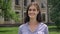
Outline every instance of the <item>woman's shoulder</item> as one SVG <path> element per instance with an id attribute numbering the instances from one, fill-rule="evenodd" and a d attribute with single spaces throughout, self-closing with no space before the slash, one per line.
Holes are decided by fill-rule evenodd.
<path id="1" fill-rule="evenodd" d="M 26 23 L 21 25 L 20 24 L 19 28 L 23 28 L 26 27 Z"/>
<path id="2" fill-rule="evenodd" d="M 41 22 L 39 25 L 38 31 L 39 30 L 44 31 L 44 30 L 48 28 L 48 27 L 45 23 Z"/>
<path id="3" fill-rule="evenodd" d="M 42 27 L 48 27 L 45 23 L 41 22 L 40 25 Z"/>

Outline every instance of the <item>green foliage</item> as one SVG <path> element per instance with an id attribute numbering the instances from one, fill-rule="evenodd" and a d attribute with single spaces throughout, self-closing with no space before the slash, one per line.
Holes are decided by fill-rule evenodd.
<path id="1" fill-rule="evenodd" d="M 9 15 L 11 19 L 16 20 L 14 21 L 19 22 L 19 15 L 17 14 L 12 10 L 8 13 L 11 15 Z"/>
<path id="2" fill-rule="evenodd" d="M 3 16 L 5 20 L 9 20 L 12 19 L 16 21 L 17 23 L 19 20 L 19 16 L 14 12 L 16 11 L 12 10 L 12 0 L 0 0 L 1 9 L 2 11 L 1 10 L 2 16 Z"/>
<path id="3" fill-rule="evenodd" d="M 48 4 L 52 6 L 49 6 L 50 10 L 50 16 L 52 21 L 55 22 L 55 23 L 58 29 L 59 27 L 60 29 L 60 0 L 49 0 L 48 3 Z"/>
<path id="4" fill-rule="evenodd" d="M 3 3 L 3 0 L 0 0 L 0 16 L 2 16 L 2 12 L 1 11 Z"/>

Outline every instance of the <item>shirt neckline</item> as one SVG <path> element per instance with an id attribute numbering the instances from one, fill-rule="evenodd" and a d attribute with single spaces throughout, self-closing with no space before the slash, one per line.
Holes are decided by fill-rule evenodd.
<path id="1" fill-rule="evenodd" d="M 38 30 L 42 23 L 39 23 L 35 30 L 35 31 L 32 32 L 29 27 L 29 24 L 27 22 L 27 27 L 29 31 L 33 33 L 37 31 L 38 31 Z"/>

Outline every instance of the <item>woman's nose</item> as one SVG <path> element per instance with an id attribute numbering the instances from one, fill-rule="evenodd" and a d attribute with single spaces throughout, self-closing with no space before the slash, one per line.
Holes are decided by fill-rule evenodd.
<path id="1" fill-rule="evenodd" d="M 32 13 L 33 11 L 34 10 L 29 11 Z"/>

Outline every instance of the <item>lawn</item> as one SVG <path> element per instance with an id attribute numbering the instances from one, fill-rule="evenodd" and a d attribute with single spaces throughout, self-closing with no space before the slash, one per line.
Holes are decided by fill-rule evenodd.
<path id="1" fill-rule="evenodd" d="M 18 34 L 18 27 L 0 27 L 0 34 Z M 56 26 L 48 26 L 49 28 L 49 34 L 60 34 L 60 31 L 57 31 Z"/>
<path id="2" fill-rule="evenodd" d="M 60 34 L 60 28 L 58 32 L 58 28 L 57 30 L 56 26 L 48 26 L 49 28 L 49 34 Z"/>
<path id="3" fill-rule="evenodd" d="M 0 34 L 18 34 L 18 27 L 0 27 Z"/>

